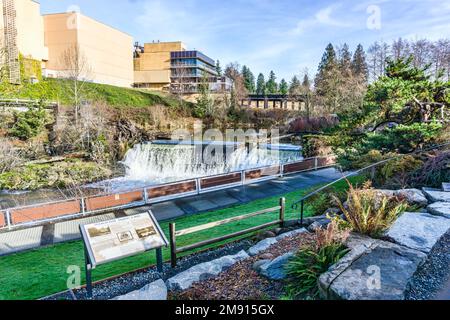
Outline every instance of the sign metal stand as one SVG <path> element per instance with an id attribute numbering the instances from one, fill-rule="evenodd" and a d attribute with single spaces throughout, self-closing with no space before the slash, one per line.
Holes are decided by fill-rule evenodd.
<path id="1" fill-rule="evenodd" d="M 82 236 L 84 247 L 85 262 L 86 282 L 86 287 L 87 295 L 88 299 L 92 300 L 93 298 L 92 270 L 96 268 L 97 264 L 95 260 L 91 245 L 89 241 L 89 238 L 83 225 L 80 225 L 80 231 Z M 153 223 L 156 230 L 164 244 L 160 246 L 151 248 L 142 252 L 153 250 L 155 250 L 157 266 L 157 271 L 161 273 L 163 272 L 163 257 L 162 248 L 168 246 L 168 242 L 164 234 L 157 221 L 153 215 L 150 210 L 148 213 Z M 124 255 L 123 257 L 119 257 L 113 260 L 117 260 L 122 258 L 129 257 L 136 254 Z"/>

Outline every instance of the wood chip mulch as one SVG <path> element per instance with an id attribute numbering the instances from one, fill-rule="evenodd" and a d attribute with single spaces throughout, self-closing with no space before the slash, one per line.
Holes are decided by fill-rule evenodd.
<path id="1" fill-rule="evenodd" d="M 314 242 L 314 235 L 309 233 L 304 233 L 284 239 L 273 245 L 265 251 L 256 256 L 247 259 L 236 264 L 226 271 L 214 278 L 197 283 L 187 290 L 176 294 L 172 294 L 170 298 L 176 300 L 266 300 L 279 299 L 284 293 L 284 285 L 282 281 L 273 281 L 259 275 L 253 268 L 253 264 L 257 261 L 267 259 L 274 259 L 289 252 L 296 251 Z"/>

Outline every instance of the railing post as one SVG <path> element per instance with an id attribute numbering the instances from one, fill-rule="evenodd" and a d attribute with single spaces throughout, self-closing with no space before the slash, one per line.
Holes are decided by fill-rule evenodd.
<path id="1" fill-rule="evenodd" d="M 171 223 L 169 224 L 170 238 L 170 244 L 171 260 L 171 264 L 172 268 L 175 268 L 177 265 L 177 256 L 176 237 L 176 225 L 175 223 Z"/>
<path id="2" fill-rule="evenodd" d="M 85 215 L 86 211 L 86 205 L 84 197 L 83 199 L 82 197 L 80 201 L 81 203 L 81 210 L 83 215 Z"/>
<path id="3" fill-rule="evenodd" d="M 6 219 L 7 225 L 9 230 L 11 230 L 12 225 L 11 214 L 11 213 L 8 209 L 6 212 Z"/>
<path id="4" fill-rule="evenodd" d="M 280 213 L 279 217 L 280 223 L 280 227 L 283 228 L 284 226 L 285 216 L 285 212 L 286 200 L 284 197 L 280 199 Z"/>
<path id="5" fill-rule="evenodd" d="M 149 202 L 149 200 L 147 188 L 144 188 L 143 192 L 143 196 L 144 198 L 145 204 L 148 204 Z"/>
<path id="6" fill-rule="evenodd" d="M 280 177 L 283 178 L 284 176 L 284 164 L 281 164 L 280 167 Z"/>
<path id="7" fill-rule="evenodd" d="M 195 180 L 197 193 L 199 196 L 201 192 L 201 187 L 200 178 L 196 178 Z"/>
<path id="8" fill-rule="evenodd" d="M 375 180 L 376 172 L 376 168 L 374 165 L 371 169 L 371 180 L 373 181 Z"/>
<path id="9" fill-rule="evenodd" d="M 314 163 L 315 167 L 315 170 L 318 170 L 318 157 L 315 157 L 315 165 Z"/>
<path id="10" fill-rule="evenodd" d="M 241 185 L 244 186 L 245 186 L 246 178 L 244 169 L 242 172 L 241 170 Z"/>
<path id="11" fill-rule="evenodd" d="M 300 223 L 302 227 L 304 223 L 304 200 L 302 200 L 301 203 L 301 210 Z"/>

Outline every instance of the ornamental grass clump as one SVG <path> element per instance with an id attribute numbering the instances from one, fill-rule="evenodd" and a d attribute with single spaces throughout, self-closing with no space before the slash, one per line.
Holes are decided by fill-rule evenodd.
<path id="1" fill-rule="evenodd" d="M 345 206 L 338 198 L 336 200 L 345 216 L 347 221 L 342 223 L 349 224 L 355 232 L 373 237 L 380 237 L 398 218 L 408 207 L 407 202 L 397 196 L 390 197 L 383 193 L 372 188 L 371 182 L 367 182 L 360 188 L 356 188 L 351 185 L 349 187 L 347 204 Z"/>
<path id="2" fill-rule="evenodd" d="M 321 274 L 327 272 L 330 267 L 335 264 L 349 252 L 344 243 L 349 235 L 349 230 L 340 228 L 336 221 L 332 221 L 325 230 L 320 228 L 316 230 L 315 240 L 314 244 L 300 250 L 289 262 L 286 267 L 287 282 L 286 289 L 287 296 L 291 299 L 316 299 L 319 295 L 318 280 Z"/>

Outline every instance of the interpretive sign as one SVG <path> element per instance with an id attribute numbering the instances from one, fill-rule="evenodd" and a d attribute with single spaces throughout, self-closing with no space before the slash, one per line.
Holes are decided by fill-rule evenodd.
<path id="1" fill-rule="evenodd" d="M 132 216 L 120 218 L 108 221 L 84 225 L 80 225 L 80 229 L 85 247 L 87 285 L 90 296 L 92 296 L 92 288 L 90 271 L 100 265 L 156 249 L 157 256 L 158 270 L 162 272 L 162 253 L 161 248 L 169 244 L 157 221 L 150 210 L 149 212 Z"/>

